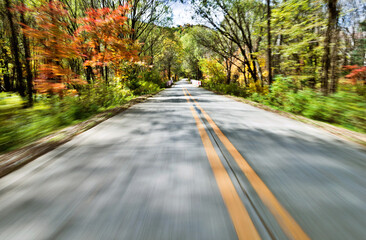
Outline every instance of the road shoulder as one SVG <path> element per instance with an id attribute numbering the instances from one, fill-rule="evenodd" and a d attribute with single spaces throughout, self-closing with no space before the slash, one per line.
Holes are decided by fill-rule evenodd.
<path id="1" fill-rule="evenodd" d="M 137 97 L 133 99 L 127 103 L 117 107 L 108 110 L 98 114 L 85 121 L 79 123 L 65 128 L 58 131 L 40 139 L 30 144 L 19 149 L 14 150 L 10 152 L 6 153 L 0 155 L 0 178 L 1 178 L 14 171 L 20 168 L 30 162 L 54 149 L 59 146 L 71 140 L 76 136 L 92 128 L 110 118 L 128 109 L 132 106 L 136 104 L 141 103 L 145 101 L 157 93 L 153 94 L 150 94 Z"/>
<path id="2" fill-rule="evenodd" d="M 247 99 L 230 95 L 224 94 L 220 94 L 222 93 L 214 91 L 205 88 L 205 90 L 224 96 L 233 100 L 247 104 L 261 109 L 267 111 L 295 120 L 299 121 L 312 126 L 319 128 L 340 138 L 345 141 L 354 143 L 362 149 L 365 150 L 366 144 L 366 134 L 361 133 L 353 131 L 343 128 L 339 127 L 323 122 L 307 118 L 303 116 L 298 115 L 275 109 L 272 108 L 266 105 L 251 101 Z"/>

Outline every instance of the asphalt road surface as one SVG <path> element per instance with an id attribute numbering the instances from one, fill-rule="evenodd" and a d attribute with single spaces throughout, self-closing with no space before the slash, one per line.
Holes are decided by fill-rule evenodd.
<path id="1" fill-rule="evenodd" d="M 344 141 L 321 130 L 227 98 L 193 86 L 183 79 L 172 87 L 116 116 L 102 123 L 20 169 L 0 179 L 0 239 L 154 239 L 158 240 L 171 239 L 318 239 L 366 239 L 366 153 L 361 147 Z"/>

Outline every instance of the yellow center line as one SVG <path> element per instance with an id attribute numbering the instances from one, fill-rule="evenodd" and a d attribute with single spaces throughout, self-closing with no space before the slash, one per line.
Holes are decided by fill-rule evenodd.
<path id="1" fill-rule="evenodd" d="M 195 120 L 201 139 L 203 143 L 206 154 L 212 169 L 218 186 L 233 223 L 235 229 L 239 240 L 244 239 L 251 239 L 249 240 L 261 239 L 252 221 L 239 196 L 227 172 L 215 150 L 209 137 L 193 106 L 190 106 L 190 109 Z M 189 98 L 183 89 L 184 94 L 186 97 L 188 103 L 190 102 Z"/>
<path id="2" fill-rule="evenodd" d="M 259 196 L 262 201 L 268 208 L 274 216 L 287 236 L 291 239 L 310 239 L 307 235 L 293 218 L 287 211 L 280 203 L 269 189 L 244 158 L 229 140 L 222 132 L 215 123 L 192 96 L 187 89 L 185 89 L 197 106 L 201 111 L 208 122 L 220 140 L 232 156 L 251 184 Z"/>

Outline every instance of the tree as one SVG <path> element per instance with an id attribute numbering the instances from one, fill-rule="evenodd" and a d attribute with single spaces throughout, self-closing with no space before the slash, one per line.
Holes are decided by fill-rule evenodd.
<path id="1" fill-rule="evenodd" d="M 180 69 L 182 62 L 182 51 L 183 51 L 181 43 L 176 35 L 172 32 L 171 32 L 168 37 L 163 40 L 163 48 L 161 53 L 158 57 L 158 61 L 160 68 L 160 69 L 164 71 L 164 74 L 168 80 L 170 80 L 173 74 L 178 74 L 180 73 Z"/>
<path id="2" fill-rule="evenodd" d="M 35 89 L 41 93 L 58 94 L 62 97 L 66 90 L 74 85 L 82 84 L 85 82 L 65 65 L 65 59 L 76 58 L 78 57 L 78 52 L 73 42 L 73 36 L 70 35 L 67 30 L 67 25 L 64 21 L 64 19 L 69 19 L 68 12 L 63 4 L 57 1 L 51 1 L 41 6 L 33 8 L 32 9 L 28 8 L 28 12 L 37 12 L 36 26 L 33 28 L 24 24 L 24 33 L 35 41 L 36 46 L 34 50 L 38 53 L 34 58 L 39 64 L 39 68 L 37 76 L 35 80 Z"/>
<path id="3" fill-rule="evenodd" d="M 128 19 L 126 15 L 129 9 L 127 6 L 120 6 L 114 10 L 108 8 L 96 9 L 91 9 L 86 13 L 86 17 L 79 20 L 80 27 L 76 30 L 76 43 L 79 50 L 84 57 L 84 66 L 93 68 L 98 75 L 105 77 L 105 81 L 108 85 L 108 69 L 112 68 L 116 76 L 120 76 L 123 72 L 121 66 L 127 62 L 135 62 L 139 61 L 138 55 L 140 46 L 139 46 L 138 42 L 126 37 L 124 37 L 132 32 L 132 31 L 126 23 Z"/>
<path id="4" fill-rule="evenodd" d="M 26 35 L 23 32 L 22 37 L 22 41 L 24 48 L 24 56 L 25 60 L 26 76 L 28 100 L 28 107 L 31 107 L 33 104 L 33 77 L 31 67 L 31 55 L 30 50 L 29 41 Z M 25 19 L 25 14 L 24 9 L 26 9 L 24 4 L 22 1 L 22 4 L 18 8 L 20 15 L 20 22 L 22 26 L 26 26 L 27 23 Z"/>
<path id="5" fill-rule="evenodd" d="M 210 0 L 208 1 L 193 1 L 197 14 L 207 21 L 210 26 L 226 38 L 234 43 L 238 48 L 243 58 L 243 63 L 245 66 L 254 82 L 256 82 L 258 79 L 262 81 L 262 71 L 257 57 L 263 33 L 262 23 L 264 18 L 265 7 L 260 1 L 252 0 L 247 1 L 233 0 Z M 219 16 L 223 16 L 223 20 L 219 17 Z"/>
<path id="6" fill-rule="evenodd" d="M 322 91 L 324 95 L 328 95 L 329 91 L 333 94 L 336 90 L 336 77 L 334 73 L 335 64 L 336 58 L 336 47 L 337 27 L 339 12 L 337 5 L 337 0 L 328 0 L 327 3 L 328 16 L 328 20 L 326 34 L 324 44 L 323 67 L 323 73 L 321 85 Z M 329 90 L 329 77 L 331 80 L 331 85 Z M 333 45 L 332 47 L 332 43 L 334 43 Z M 332 69 L 332 65 L 334 66 Z"/>
<path id="7" fill-rule="evenodd" d="M 20 59 L 20 54 L 18 38 L 19 33 L 18 32 L 17 26 L 14 22 L 13 15 L 11 11 L 12 7 L 10 2 L 9 0 L 5 0 L 6 15 L 7 15 L 9 26 L 11 33 L 10 41 L 11 45 L 12 53 L 14 57 L 14 62 L 16 70 L 16 80 L 17 78 L 16 84 L 17 90 L 22 97 L 26 96 L 25 95 L 25 90 L 23 78 L 23 74 L 22 65 Z"/>
<path id="8" fill-rule="evenodd" d="M 300 0 L 289 0 L 282 2 L 272 9 L 271 21 L 272 35 L 275 42 L 272 47 L 272 51 L 274 58 L 273 64 L 275 73 L 291 76 L 298 79 L 306 86 L 315 87 L 316 80 L 320 78 L 321 72 L 321 58 L 323 54 L 322 41 L 322 34 L 321 30 L 325 23 L 322 12 L 322 6 L 318 1 Z"/>
<path id="9" fill-rule="evenodd" d="M 199 31 L 199 27 L 195 27 L 191 28 L 186 28 L 183 33 L 184 33 L 180 40 L 182 42 L 183 52 L 184 53 L 183 66 L 187 75 L 191 78 L 197 79 L 198 80 L 202 78 L 202 73 L 199 66 L 199 61 L 201 57 L 203 57 L 204 52 L 203 54 L 202 48 L 203 49 L 197 42 L 195 38 L 195 31 Z"/>
<path id="10" fill-rule="evenodd" d="M 343 60 L 342 65 L 366 65 L 366 21 L 364 17 L 366 14 L 366 2 L 362 0 L 339 0 L 340 10 L 342 10 L 340 16 L 339 22 L 339 26 L 344 43 L 344 47 L 339 49 L 342 51 Z"/>
<path id="11" fill-rule="evenodd" d="M 133 41 L 139 39 L 140 41 L 145 43 L 148 36 L 155 27 L 159 24 L 164 25 L 167 20 L 165 18 L 170 8 L 167 6 L 168 0 L 132 0 L 130 1 L 126 1 L 125 4 L 129 3 L 130 11 L 128 15 L 129 19 L 129 24 L 132 30 L 130 37 Z"/>
<path id="12" fill-rule="evenodd" d="M 357 65 L 348 65 L 343 67 L 345 68 L 343 69 L 350 71 L 350 73 L 346 75 L 346 79 L 347 78 L 350 80 L 351 84 L 356 84 L 365 85 L 366 81 L 366 66 L 361 67 Z"/>
<path id="13" fill-rule="evenodd" d="M 272 62 L 271 43 L 271 11 L 270 0 L 267 0 L 267 58 L 268 76 L 268 84 L 271 85 L 273 80 L 272 79 Z"/>

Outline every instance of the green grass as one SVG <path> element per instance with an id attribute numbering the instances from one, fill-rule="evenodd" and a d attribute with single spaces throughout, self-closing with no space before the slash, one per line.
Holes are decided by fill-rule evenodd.
<path id="1" fill-rule="evenodd" d="M 214 85 L 209 83 L 204 85 L 207 88 L 224 94 L 228 94 L 247 98 L 250 100 L 263 104 L 275 109 L 284 111 L 304 116 L 312 119 L 321 121 L 362 133 L 366 133 L 366 98 L 359 86 L 345 88 L 341 87 L 339 91 L 335 94 L 327 96 L 323 96 L 320 92 L 307 88 L 300 90 L 298 86 L 294 85 L 291 79 L 281 77 L 276 79 L 275 83 L 271 87 L 271 91 L 267 94 L 250 93 L 249 89 L 244 88 L 234 84 L 227 85 L 219 84 Z"/>
<path id="2" fill-rule="evenodd" d="M 128 89 L 118 89 L 106 86 L 92 87 L 82 90 L 79 96 L 71 96 L 61 99 L 56 96 L 50 98 L 39 96 L 32 108 L 23 108 L 24 100 L 15 94 L 0 93 L 0 152 L 4 153 L 24 146 L 65 127 L 76 124 L 104 111 L 121 105 L 140 95 L 159 92 L 160 88 L 156 84 L 148 83 L 142 83 L 136 91 Z"/>

